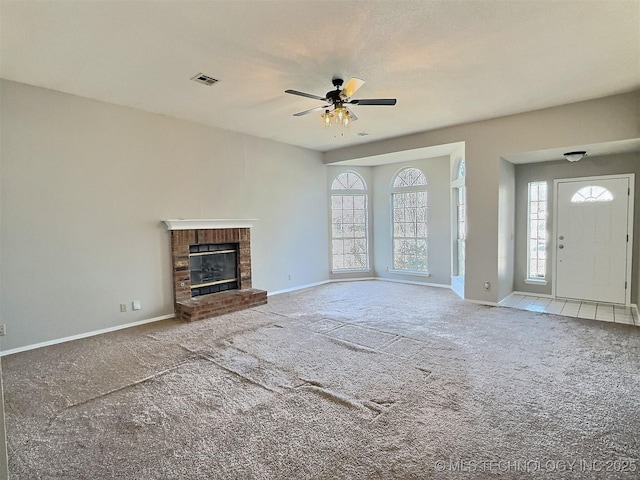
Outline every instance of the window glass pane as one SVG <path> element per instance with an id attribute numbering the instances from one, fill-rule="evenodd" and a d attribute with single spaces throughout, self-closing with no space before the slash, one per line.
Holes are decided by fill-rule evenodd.
<path id="1" fill-rule="evenodd" d="M 359 175 L 354 172 L 345 172 L 338 175 L 333 181 L 331 187 L 332 190 L 366 190 L 366 185 L 365 187 L 364 180 Z"/>
<path id="2" fill-rule="evenodd" d="M 345 195 L 333 194 L 331 200 L 332 209 L 331 213 L 332 223 L 331 229 L 332 235 L 332 270 L 364 269 L 368 268 L 367 226 L 367 198 L 366 194 Z M 349 177 L 340 177 L 341 184 L 358 184 Z"/>
<path id="3" fill-rule="evenodd" d="M 458 240 L 456 244 L 458 251 L 457 259 L 458 261 L 458 276 L 464 277 L 465 271 L 465 264 L 464 266 L 465 258 L 465 238 L 467 234 L 466 214 L 467 192 L 465 185 L 458 187 Z"/>
<path id="4" fill-rule="evenodd" d="M 458 188 L 457 197 L 457 276 L 465 276 L 465 248 L 466 226 L 466 186 L 462 186 Z"/>
<path id="5" fill-rule="evenodd" d="M 342 221 L 346 224 L 350 224 L 353 223 L 354 215 L 354 213 L 352 209 L 343 209 Z"/>
<path id="6" fill-rule="evenodd" d="M 413 168 L 405 168 L 399 172 L 394 180 L 393 187 L 407 187 L 425 185 L 427 184 L 425 175 L 419 169 Z"/>
<path id="7" fill-rule="evenodd" d="M 547 182 L 530 182 L 529 187 L 528 216 L 528 254 L 527 252 L 528 271 L 527 275 L 529 279 L 546 279 L 546 254 L 547 232 L 546 226 L 547 212 Z"/>
<path id="8" fill-rule="evenodd" d="M 458 167 L 457 174 L 456 178 L 459 179 L 465 177 L 466 173 L 466 169 L 465 160 L 463 159 L 459 162 Z"/>
<path id="9" fill-rule="evenodd" d="M 610 191 L 603 187 L 597 186 L 588 186 L 580 189 L 573 195 L 571 199 L 571 203 L 601 202 L 606 202 L 613 201 L 613 195 Z"/>
<path id="10" fill-rule="evenodd" d="M 418 192 L 392 193 L 392 203 L 394 207 L 393 216 L 393 269 L 402 270 L 424 272 L 428 272 L 427 251 L 427 191 L 416 191 Z"/>

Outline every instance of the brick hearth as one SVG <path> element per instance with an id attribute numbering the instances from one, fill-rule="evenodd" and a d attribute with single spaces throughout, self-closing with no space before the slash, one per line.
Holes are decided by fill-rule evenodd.
<path id="1" fill-rule="evenodd" d="M 267 303 L 267 291 L 252 289 L 251 269 L 250 228 L 207 228 L 199 229 L 171 230 L 174 296 L 176 318 L 186 321 L 200 320 L 260 305 Z M 232 290 L 191 298 L 191 285 L 189 267 L 189 247 L 192 245 L 234 243 L 239 244 L 238 254 L 239 276 L 239 289 Z"/>

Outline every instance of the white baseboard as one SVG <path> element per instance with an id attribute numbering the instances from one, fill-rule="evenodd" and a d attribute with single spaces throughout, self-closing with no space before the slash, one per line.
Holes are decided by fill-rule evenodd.
<path id="1" fill-rule="evenodd" d="M 335 278 L 328 281 L 331 283 L 352 282 L 359 281 L 366 281 L 379 280 L 379 278 L 375 277 L 364 277 L 360 278 L 343 278 L 345 279 Z"/>
<path id="2" fill-rule="evenodd" d="M 270 292 L 267 293 L 267 297 L 280 294 L 292 292 L 309 288 L 326 284 L 331 282 L 331 280 L 327 280 L 315 283 L 298 286 L 286 289 Z"/>
<path id="3" fill-rule="evenodd" d="M 0 357 L 48 346 L 102 334 L 133 327 L 145 324 L 173 318 L 175 317 L 174 313 L 148 319 L 115 326 L 71 336 L 39 343 L 16 348 L 0 352 Z"/>
<path id="4" fill-rule="evenodd" d="M 334 279 L 303 285 L 281 290 L 270 292 L 266 295 L 271 296 L 286 293 L 297 291 L 305 289 L 330 283 L 354 282 L 359 281 L 384 281 L 388 282 L 410 284 L 442 288 L 450 289 L 451 285 L 433 283 L 394 279 L 379 277 L 363 277 L 361 278 L 356 278 Z"/>
<path id="5" fill-rule="evenodd" d="M 465 301 L 476 304 L 489 306 L 496 307 L 500 306 L 499 303 L 495 302 L 484 301 L 471 299 L 464 299 Z"/>
<path id="6" fill-rule="evenodd" d="M 435 287 L 440 288 L 451 289 L 451 285 L 425 282 L 413 281 L 398 279 L 394 279 L 382 277 L 375 277 L 372 279 L 378 280 L 395 283 L 400 283 L 417 285 Z"/>
<path id="7" fill-rule="evenodd" d="M 451 289 L 451 286 L 446 284 L 440 284 L 425 282 L 413 281 L 398 279 L 394 279 L 382 277 L 363 277 L 361 278 L 332 279 L 328 282 L 333 283 L 345 282 L 364 281 L 383 281 L 395 283 L 412 284 L 417 285 L 434 287 L 441 288 Z"/>
<path id="8" fill-rule="evenodd" d="M 516 294 L 517 295 L 531 296 L 543 298 L 554 298 L 553 295 L 549 294 L 545 294 L 539 293 L 541 294 L 530 292 L 516 291 L 512 291 L 510 294 L 505 297 L 505 299 L 512 295 Z"/>

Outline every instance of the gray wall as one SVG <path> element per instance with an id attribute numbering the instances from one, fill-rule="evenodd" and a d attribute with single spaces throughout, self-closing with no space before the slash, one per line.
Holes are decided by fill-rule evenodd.
<path id="1" fill-rule="evenodd" d="M 374 195 L 373 199 L 374 213 L 374 236 L 375 240 L 374 257 L 375 275 L 382 278 L 450 285 L 451 279 L 451 253 L 450 158 L 446 156 L 414 161 L 405 163 L 397 163 L 373 167 Z M 395 174 L 404 167 L 415 167 L 423 171 L 427 179 L 428 225 L 428 233 L 429 277 L 391 273 L 386 269 L 392 269 L 391 196 L 391 182 Z"/>
<path id="2" fill-rule="evenodd" d="M 277 291 L 327 280 L 327 216 L 326 171 L 320 153 L 175 119 L 2 80 L 1 113 L 0 250 L 0 322 L 7 325 L 8 335 L 2 339 L 3 351 L 148 319 L 173 313 L 169 234 L 161 221 L 170 218 L 258 219 L 252 231 L 253 284 L 256 288 Z M 132 300 L 142 301 L 142 311 L 129 311 Z M 121 303 L 129 304 L 128 313 L 119 313 Z"/>
<path id="3" fill-rule="evenodd" d="M 328 164 L 360 158 L 458 142 L 465 142 L 465 155 L 467 170 L 466 180 L 468 205 L 467 220 L 465 298 L 485 302 L 496 302 L 502 299 L 500 295 L 512 288 L 508 275 L 500 275 L 499 270 L 501 264 L 498 258 L 501 231 L 499 210 L 500 206 L 501 158 L 508 158 L 512 154 L 638 138 L 640 134 L 640 90 L 629 93 L 457 126 L 349 147 L 324 153 L 324 162 Z M 496 288 L 486 291 L 483 286 L 487 280 Z M 507 266 L 505 272 L 514 267 Z"/>
<path id="4" fill-rule="evenodd" d="M 514 264 L 513 260 L 514 256 L 515 220 L 515 170 L 513 164 L 501 158 L 500 167 L 499 202 L 498 214 L 499 212 L 498 231 L 498 274 L 499 282 L 497 286 L 499 299 L 504 298 L 512 293 L 511 287 L 514 280 Z"/>
<path id="5" fill-rule="evenodd" d="M 514 282 L 514 290 L 539 294 L 552 294 L 553 279 L 549 278 L 548 285 L 533 285 L 525 283 L 527 264 L 527 221 L 528 183 L 535 181 L 548 181 L 548 232 L 552 233 L 554 207 L 553 198 L 553 180 L 558 179 L 617 174 L 635 173 L 635 200 L 634 205 L 635 219 L 639 218 L 640 210 L 640 153 L 629 153 L 599 157 L 586 157 L 579 162 L 557 161 L 515 165 L 516 195 L 515 275 Z M 639 278 L 640 252 L 640 222 L 635 220 L 633 238 L 632 297 L 632 303 L 638 303 L 640 284 Z M 551 255 L 547 257 L 547 271 L 550 276 L 552 271 Z"/>
<path id="6" fill-rule="evenodd" d="M 5 350 L 154 318 L 173 313 L 170 276 L 169 235 L 160 221 L 169 218 L 258 218 L 252 236 L 254 286 L 274 292 L 329 279 L 328 205 L 326 164 L 362 157 L 464 141 L 467 166 L 468 229 L 465 298 L 488 302 L 498 301 L 516 283 L 510 273 L 519 254 L 510 255 L 510 166 L 503 164 L 500 156 L 567 146 L 621 140 L 640 136 L 640 92 L 636 92 L 355 146 L 323 154 L 248 136 L 2 80 L 0 142 L 0 322 L 7 325 L 8 335 L 1 340 Z M 410 163 L 424 169 L 429 182 L 431 283 L 449 284 L 451 250 L 449 158 Z M 392 175 L 402 164 L 371 168 L 374 275 L 386 277 L 391 258 L 388 185 Z M 119 304 L 141 299 L 142 311 L 119 313 Z M 638 290 L 638 250 L 636 245 L 634 279 Z M 484 291 L 484 281 L 491 281 L 492 290 Z"/>

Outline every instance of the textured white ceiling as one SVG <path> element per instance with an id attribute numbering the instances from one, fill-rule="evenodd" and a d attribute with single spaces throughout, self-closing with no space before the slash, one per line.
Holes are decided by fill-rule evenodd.
<path id="1" fill-rule="evenodd" d="M 322 151 L 452 125 L 640 89 L 640 0 L 568 1 L 508 0 L 376 1 L 165 1 L 0 1 L 1 37 L 0 74 L 3 78 L 236 131 Z M 397 107 L 354 106 L 359 119 L 342 137 L 342 130 L 321 128 L 319 113 L 294 118 L 291 114 L 320 105 L 318 101 L 284 94 L 286 88 L 322 95 L 332 89 L 332 76 L 365 78 L 366 83 L 353 98 L 397 97 Z M 200 71 L 221 81 L 210 88 L 189 80 Z M 368 132 L 366 137 L 355 137 L 355 132 Z"/>

